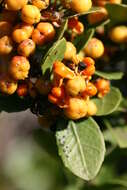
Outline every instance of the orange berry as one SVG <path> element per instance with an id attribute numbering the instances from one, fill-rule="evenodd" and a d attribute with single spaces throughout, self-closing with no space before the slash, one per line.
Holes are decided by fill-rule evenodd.
<path id="1" fill-rule="evenodd" d="M 52 104 L 57 104 L 58 102 L 58 98 L 57 98 L 51 94 L 49 94 L 48 97 L 49 102 L 54 103 Z"/>
<path id="2" fill-rule="evenodd" d="M 55 96 L 57 98 L 62 98 L 60 99 L 64 98 L 65 94 L 65 91 L 63 86 L 59 87 L 53 87 L 51 92 L 53 96 Z"/>
<path id="3" fill-rule="evenodd" d="M 102 97 L 108 93 L 109 93 L 110 89 L 110 84 L 109 80 L 107 80 L 99 78 L 96 82 L 95 85 L 99 93 L 98 96 L 101 97 Z"/>
<path id="4" fill-rule="evenodd" d="M 23 56 L 25 57 L 29 57 L 30 55 L 34 53 L 36 45 L 35 47 L 35 45 L 34 41 L 30 39 L 27 39 L 23 41 L 18 47 L 18 53 Z"/>
<path id="5" fill-rule="evenodd" d="M 68 107 L 64 109 L 64 114 L 70 119 L 76 120 L 84 117 L 87 115 L 87 104 L 85 100 L 78 98 L 77 97 L 73 98 L 69 97 L 68 103 Z"/>
<path id="6" fill-rule="evenodd" d="M 82 95 L 84 96 L 88 95 L 89 96 L 95 96 L 97 93 L 97 89 L 95 85 L 93 83 L 89 82 L 86 87 L 86 89 L 83 93 Z"/>
<path id="7" fill-rule="evenodd" d="M 23 80 L 28 77 L 29 70 L 30 68 L 30 64 L 27 58 L 26 58 L 22 56 L 14 56 L 11 61 L 11 62 L 9 66 L 9 72 L 14 79 L 17 80 Z"/>
<path id="8" fill-rule="evenodd" d="M 91 76 L 95 73 L 95 66 L 94 65 L 90 65 L 92 66 L 88 66 L 85 70 L 82 71 L 82 75 Z"/>
<path id="9" fill-rule="evenodd" d="M 32 0 L 32 4 L 39 8 L 41 10 L 42 10 L 46 9 L 49 5 L 49 0 Z"/>
<path id="10" fill-rule="evenodd" d="M 102 7 L 100 7 L 100 11 L 98 12 L 92 13 L 88 15 L 88 21 L 91 25 L 94 24 L 104 21 L 108 16 L 108 13 L 106 9 Z"/>
<path id="11" fill-rule="evenodd" d="M 42 45 L 46 42 L 52 41 L 55 36 L 55 30 L 52 24 L 51 24 L 47 22 L 40 22 L 37 26 L 37 28 L 33 31 L 32 38 L 35 43 L 39 45 Z"/>
<path id="12" fill-rule="evenodd" d="M 5 94 L 12 95 L 14 92 L 15 94 L 15 92 L 17 88 L 17 82 L 15 80 L 11 79 L 9 75 L 4 75 L 6 76 L 2 76 L 0 79 L 0 91 Z"/>
<path id="13" fill-rule="evenodd" d="M 95 65 L 95 61 L 90 57 L 85 57 L 83 60 L 84 63 L 88 66 Z"/>
<path id="14" fill-rule="evenodd" d="M 38 29 L 34 29 L 32 36 L 32 40 L 38 45 L 43 45 L 45 42 L 45 36 L 43 34 L 42 35 Z"/>
<path id="15" fill-rule="evenodd" d="M 8 9 L 14 11 L 16 11 L 22 9 L 28 2 L 28 0 L 6 0 L 6 4 Z"/>
<path id="16" fill-rule="evenodd" d="M 12 51 L 13 47 L 13 43 L 10 37 L 6 36 L 5 36 L 1 38 L 0 39 L 0 55 L 3 54 L 4 55 L 5 53 L 5 55 L 10 53 Z"/>
<path id="17" fill-rule="evenodd" d="M 27 84 L 19 84 L 18 87 L 17 92 L 18 96 L 22 97 L 20 96 L 26 96 L 28 92 L 28 88 Z"/>
<path id="18" fill-rule="evenodd" d="M 53 66 L 53 72 L 63 78 L 72 79 L 76 76 L 75 75 L 74 72 L 67 67 L 61 62 L 60 61 L 56 61 Z"/>
<path id="19" fill-rule="evenodd" d="M 93 39 L 90 39 L 88 43 L 84 49 L 85 54 L 95 59 L 99 58 L 103 55 L 104 51 L 104 45 L 102 41 L 96 38 L 91 38 Z"/>

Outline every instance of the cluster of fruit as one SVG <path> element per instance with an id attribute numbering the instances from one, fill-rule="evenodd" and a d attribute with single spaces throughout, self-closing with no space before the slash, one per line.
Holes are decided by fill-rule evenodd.
<path id="1" fill-rule="evenodd" d="M 30 72 L 31 68 L 31 56 L 35 54 L 38 46 L 42 47 L 48 43 L 52 43 L 56 35 L 56 23 L 49 21 L 48 22 L 43 20 L 43 12 L 50 7 L 50 0 L 19 0 L 21 1 L 13 0 L 5 0 L 2 4 L 2 9 L 0 19 L 0 63 L 1 61 L 0 69 L 0 90 L 2 94 L 13 95 L 16 91 L 18 95 L 23 97 L 29 94 L 34 100 L 38 95 L 47 97 L 48 101 L 61 109 L 68 118 L 76 120 L 88 116 L 95 115 L 97 111 L 97 107 L 90 98 L 97 95 L 100 99 L 110 91 L 110 81 L 101 78 L 94 80 L 91 79 L 95 72 L 95 61 L 93 60 L 100 58 L 104 52 L 104 46 L 101 40 L 94 37 L 90 40 L 85 48 L 78 54 L 75 47 L 71 41 L 78 35 L 84 32 L 84 27 L 83 23 L 79 21 L 77 17 L 70 18 L 68 21 L 68 29 L 71 30 L 71 37 L 66 43 L 66 49 L 63 61 L 61 62 L 57 60 L 53 63 L 53 68 L 52 70 L 53 80 L 47 79 L 40 75 L 34 76 L 36 80 L 32 81 Z M 92 6 L 92 0 L 79 0 L 81 1 L 74 0 L 70 1 L 62 0 L 61 4 L 68 9 L 70 9 L 78 13 L 82 13 L 88 11 Z M 94 15 L 90 14 L 88 18 L 89 22 L 94 23 Z M 93 1 L 95 4 L 101 1 Z M 102 19 L 106 17 L 97 16 Z M 103 16 L 108 14 L 104 12 Z"/>
<path id="2" fill-rule="evenodd" d="M 95 64 L 94 60 L 90 57 L 86 57 L 81 60 L 76 65 L 71 59 L 71 58 L 77 56 L 73 54 L 77 52 L 76 51 L 75 47 L 69 42 L 67 42 L 67 48 L 63 62 L 56 61 L 53 66 L 53 73 L 52 88 L 48 96 L 48 100 L 52 103 L 55 104 L 64 110 L 65 115 L 69 118 L 75 120 L 82 118 L 86 116 L 91 116 L 96 114 L 97 110 L 97 108 L 93 101 L 89 99 L 98 93 L 98 97 L 102 98 L 102 97 L 108 93 L 110 89 L 110 85 L 109 81 L 100 78 L 93 82 L 91 80 L 95 72 Z M 85 50 L 89 50 L 90 43 L 88 45 L 85 49 Z M 69 52 L 68 49 L 72 49 Z M 94 38 L 91 40 L 95 40 Z M 67 62 L 70 61 L 69 63 Z"/>

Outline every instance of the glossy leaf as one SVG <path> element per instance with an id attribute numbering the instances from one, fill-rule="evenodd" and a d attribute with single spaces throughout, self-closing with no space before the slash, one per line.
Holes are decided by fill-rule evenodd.
<path id="1" fill-rule="evenodd" d="M 90 180 L 94 178 L 97 174 L 99 171 L 101 166 L 104 159 L 105 150 L 105 146 L 103 136 L 97 124 L 92 118 L 89 118 L 84 120 L 76 122 L 70 120 L 66 126 L 66 122 L 62 121 L 61 119 L 59 123 L 58 122 L 58 126 L 59 130 L 56 133 L 56 138 L 59 151 L 59 154 L 61 157 L 65 166 L 74 174 L 79 177 L 85 180 Z"/>
<path id="2" fill-rule="evenodd" d="M 60 61 L 64 58 L 64 54 L 66 49 L 66 41 L 63 37 L 62 39 L 54 43 L 54 44 L 49 50 L 45 56 L 42 62 L 42 73 L 45 74 L 47 72 L 51 72 L 54 61 L 58 60 Z"/>
<path id="3" fill-rule="evenodd" d="M 110 80 L 117 80 L 122 79 L 123 75 L 123 73 L 121 72 L 111 72 L 113 73 L 109 72 L 111 73 L 107 72 L 109 73 L 98 71 L 96 69 L 95 74 L 96 75 L 103 78 Z"/>
<path id="4" fill-rule="evenodd" d="M 127 22 L 127 13 L 126 15 L 127 11 L 127 5 L 121 4 L 106 4 L 106 8 L 108 12 L 109 16 L 110 19 L 113 24 L 117 24 L 125 22 Z"/>
<path id="5" fill-rule="evenodd" d="M 93 37 L 95 30 L 93 29 L 87 29 L 89 30 L 85 30 L 83 34 L 77 36 L 74 41 L 74 44 L 77 49 L 77 52 L 79 52 L 88 44 L 89 40 Z"/>
<path id="6" fill-rule="evenodd" d="M 98 110 L 96 115 L 99 116 L 107 115 L 112 113 L 117 110 L 117 109 L 121 102 L 122 98 L 121 94 L 119 90 L 120 89 L 114 88 L 116 87 L 111 87 L 111 89 L 109 93 L 105 96 L 102 98 L 97 98 L 93 99 L 93 100 L 97 107 L 97 111 Z"/>

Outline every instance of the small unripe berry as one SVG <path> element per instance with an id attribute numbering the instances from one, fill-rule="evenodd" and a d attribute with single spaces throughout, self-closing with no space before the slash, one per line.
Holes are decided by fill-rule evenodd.
<path id="1" fill-rule="evenodd" d="M 0 38 L 0 54 L 4 54 L 2 55 L 6 54 L 5 55 L 10 53 L 11 52 L 13 48 L 13 44 L 11 38 L 7 36 L 3 36 L 5 37 Z"/>
<path id="2" fill-rule="evenodd" d="M 29 62 L 25 57 L 21 56 L 14 56 L 11 61 L 10 65 L 9 66 L 9 72 L 14 79 L 17 80 L 23 80 L 28 77 L 29 70 L 30 68 L 30 64 Z"/>
<path id="3" fill-rule="evenodd" d="M 104 51 L 104 46 L 102 42 L 103 41 L 101 41 L 96 38 L 92 38 L 91 41 L 90 39 L 87 45 L 84 50 L 86 54 L 87 55 L 95 59 L 98 58 L 99 58 L 103 55 Z"/>
<path id="4" fill-rule="evenodd" d="M 52 95 L 55 96 L 55 97 L 60 99 L 64 98 L 65 94 L 65 90 L 63 86 L 59 87 L 53 87 L 51 91 Z"/>
<path id="5" fill-rule="evenodd" d="M 115 27 L 112 29 L 111 30 L 109 33 L 109 36 L 112 41 L 116 43 L 122 43 L 127 41 L 127 27 L 125 26 L 119 26 Z"/>
<path id="6" fill-rule="evenodd" d="M 68 107 L 64 109 L 64 114 L 70 119 L 77 120 L 86 116 L 87 114 L 87 104 L 85 100 L 78 98 L 69 98 L 68 103 Z"/>
<path id="7" fill-rule="evenodd" d="M 6 94 L 11 95 L 14 93 L 15 93 L 15 92 L 17 88 L 17 82 L 12 79 L 11 79 L 9 75 L 7 75 L 5 76 L 0 78 L 0 90 L 1 92 Z"/>
<path id="8" fill-rule="evenodd" d="M 7 9 L 14 11 L 16 11 L 22 9 L 28 2 L 28 0 L 6 0 Z"/>
<path id="9" fill-rule="evenodd" d="M 86 88 L 86 83 L 84 79 L 85 78 L 80 77 L 82 76 L 77 76 L 73 79 L 67 80 L 65 87 L 67 93 L 72 96 L 76 96 L 83 92 Z"/>
<path id="10" fill-rule="evenodd" d="M 39 10 L 36 6 L 32 5 L 25 5 L 22 10 L 21 13 L 21 17 L 23 21 L 29 24 L 34 24 L 39 22 L 41 17 L 41 14 Z"/>
<path id="11" fill-rule="evenodd" d="M 29 57 L 30 55 L 34 53 L 36 45 L 35 44 L 33 40 L 29 39 L 25 40 L 18 46 L 18 53 L 23 56 L 25 57 Z"/>

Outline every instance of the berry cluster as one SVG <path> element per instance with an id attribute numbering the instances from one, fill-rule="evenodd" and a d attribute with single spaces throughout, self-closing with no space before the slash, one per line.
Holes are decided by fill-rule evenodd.
<path id="1" fill-rule="evenodd" d="M 50 106 L 54 105 L 54 110 L 57 110 L 57 115 L 62 112 L 66 116 L 71 119 L 76 120 L 85 117 L 95 115 L 97 111 L 97 107 L 91 98 L 97 95 L 99 98 L 103 98 L 110 90 L 110 85 L 109 81 L 101 78 L 92 80 L 95 72 L 95 60 L 101 57 L 104 53 L 104 46 L 101 40 L 94 37 L 90 40 L 84 49 L 78 54 L 76 48 L 72 43 L 76 36 L 82 34 L 85 29 L 83 23 L 79 21 L 77 16 L 73 17 L 68 20 L 68 25 L 69 37 L 65 35 L 66 41 L 66 50 L 62 62 L 56 60 L 53 64 L 52 75 L 52 79 L 43 77 L 40 71 L 34 75 L 34 81 L 31 72 L 32 63 L 34 60 L 31 61 L 33 55 L 36 55 L 38 47 L 42 48 L 44 46 L 53 42 L 56 36 L 56 29 L 60 23 L 50 17 L 50 10 L 54 9 L 55 5 L 55 1 L 52 7 L 49 0 L 19 0 L 21 1 L 13 0 L 5 0 L 2 5 L 2 9 L 0 21 L 0 63 L 1 61 L 0 70 L 0 91 L 4 94 L 11 95 L 17 92 L 18 96 L 22 97 L 29 96 L 36 101 L 39 96 L 46 97 Z M 74 0 L 70 1 L 62 0 L 61 5 L 78 13 L 82 13 L 88 11 L 92 6 L 92 0 L 79 0 L 81 1 Z M 93 24 L 95 21 L 94 14 L 99 14 L 98 19 L 102 20 L 108 16 L 103 7 L 101 13 L 94 13 L 88 16 L 88 21 Z M 44 122 L 47 122 L 46 118 L 42 116 Z M 115 32 L 111 30 L 110 37 Z M 34 63 L 38 68 L 38 63 Z"/>

